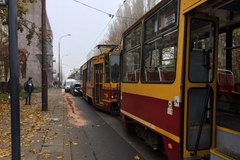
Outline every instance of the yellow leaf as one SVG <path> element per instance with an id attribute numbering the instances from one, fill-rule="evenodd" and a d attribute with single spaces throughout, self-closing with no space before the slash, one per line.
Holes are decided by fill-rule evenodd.
<path id="1" fill-rule="evenodd" d="M 55 158 L 59 159 L 63 159 L 63 157 L 62 156 L 58 156 Z"/>
<path id="2" fill-rule="evenodd" d="M 74 145 L 78 145 L 78 143 L 74 142 L 71 143 Z"/>

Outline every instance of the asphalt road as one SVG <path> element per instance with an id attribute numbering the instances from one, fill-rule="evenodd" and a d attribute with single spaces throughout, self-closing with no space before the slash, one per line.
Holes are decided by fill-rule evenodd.
<path id="1" fill-rule="evenodd" d="M 161 160 L 161 154 L 157 151 L 152 150 L 151 148 L 145 145 L 143 141 L 138 138 L 135 134 L 127 132 L 122 126 L 121 122 L 119 118 L 97 110 L 92 106 L 87 103 L 86 101 L 79 97 L 73 97 L 70 95 L 68 95 L 70 101 L 72 101 L 75 108 L 73 112 L 79 116 L 77 119 L 73 120 L 73 124 L 79 124 L 69 127 L 70 138 L 72 142 L 71 149 L 72 153 L 72 160 L 134 160 L 134 158 L 138 157 L 142 160 Z"/>

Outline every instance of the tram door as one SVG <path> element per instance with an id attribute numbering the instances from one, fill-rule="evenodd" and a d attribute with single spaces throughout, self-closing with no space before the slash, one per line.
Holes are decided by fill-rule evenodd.
<path id="1" fill-rule="evenodd" d="M 94 66 L 95 80 L 95 103 L 98 104 L 102 104 L 102 94 L 103 78 L 103 64 L 97 64 Z"/>
<path id="2" fill-rule="evenodd" d="M 87 80 L 87 69 L 84 69 L 83 72 L 82 83 L 83 81 L 82 86 L 83 84 L 82 88 L 83 96 L 86 96 Z"/>
<path id="3" fill-rule="evenodd" d="M 213 18 L 206 17 L 205 15 L 190 15 L 187 19 L 186 57 L 185 67 L 184 98 L 184 143 L 184 157 L 188 157 L 190 156 L 195 157 L 200 156 L 207 155 L 214 142 L 214 138 L 215 128 L 214 130 L 215 123 L 214 116 L 215 118 L 216 98 L 216 76 L 217 69 L 216 65 L 217 56 L 216 51 L 217 35 L 217 21 Z"/>

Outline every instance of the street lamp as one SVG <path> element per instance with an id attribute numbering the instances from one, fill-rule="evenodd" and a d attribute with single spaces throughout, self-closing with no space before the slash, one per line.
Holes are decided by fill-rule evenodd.
<path id="1" fill-rule="evenodd" d="M 58 73 L 59 78 L 58 76 L 59 79 L 58 86 L 60 89 L 61 83 L 61 81 L 60 76 L 61 78 L 60 71 L 60 43 L 62 38 L 69 36 L 71 36 L 71 34 L 67 34 L 65 35 L 64 35 L 59 38 L 58 45 L 58 53 L 59 51 L 58 56 L 58 69 L 59 75 Z"/>
<path id="2" fill-rule="evenodd" d="M 62 60 L 64 56 L 68 56 L 68 54 L 61 56 L 61 83 L 63 79 L 63 76 L 62 67 L 63 63 L 62 65 Z"/>

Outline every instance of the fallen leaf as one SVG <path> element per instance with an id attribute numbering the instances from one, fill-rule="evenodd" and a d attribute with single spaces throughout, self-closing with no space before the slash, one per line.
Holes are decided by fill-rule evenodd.
<path id="1" fill-rule="evenodd" d="M 55 158 L 59 159 L 63 159 L 63 157 L 62 156 L 58 156 Z"/>

